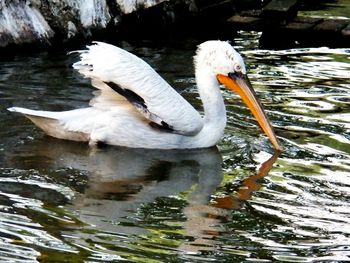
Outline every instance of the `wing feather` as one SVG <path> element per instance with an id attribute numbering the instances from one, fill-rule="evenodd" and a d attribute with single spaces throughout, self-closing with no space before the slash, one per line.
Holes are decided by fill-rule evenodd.
<path id="1" fill-rule="evenodd" d="M 79 51 L 81 59 L 72 66 L 85 76 L 92 79 L 92 85 L 100 90 L 101 94 L 90 103 L 95 107 L 112 107 L 115 105 L 127 102 L 131 103 L 136 109 L 152 122 L 159 126 L 180 134 L 189 135 L 195 135 L 203 128 L 203 121 L 199 113 L 157 73 L 144 61 L 136 56 L 124 50 L 106 43 L 94 42 L 94 45 L 88 46 L 88 50 Z"/>

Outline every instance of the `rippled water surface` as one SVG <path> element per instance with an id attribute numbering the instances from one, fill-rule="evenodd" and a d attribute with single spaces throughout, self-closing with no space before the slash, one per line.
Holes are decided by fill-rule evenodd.
<path id="1" fill-rule="evenodd" d="M 336 19 L 350 19 L 350 0 L 339 0 L 335 1 L 331 0 L 321 0 L 323 1 L 319 1 L 312 3 L 314 4 L 318 3 L 318 8 L 314 11 L 315 7 L 311 8 L 313 10 L 307 10 L 299 12 L 297 13 L 300 15 L 312 16 L 317 17 Z M 308 2 L 305 2 L 306 6 L 307 6 Z"/>
<path id="2" fill-rule="evenodd" d="M 192 151 L 158 151 L 134 150 L 116 147 L 93 149 L 84 144 L 53 139 L 46 136 L 31 123 L 21 116 L 7 112 L 6 108 L 14 105 L 38 109 L 62 110 L 86 106 L 93 92 L 88 81 L 72 70 L 71 65 L 77 58 L 63 53 L 41 53 L 1 58 L 0 63 L 0 139 L 0 262 L 115 262 L 123 260 L 129 262 L 197 262 L 204 261 L 233 262 L 327 262 L 345 262 L 350 260 L 350 50 L 321 48 L 283 50 L 275 51 L 258 49 L 257 32 L 239 34 L 232 43 L 243 55 L 249 68 L 249 76 L 273 124 L 285 150 L 280 156 L 274 155 L 270 143 L 257 126 L 253 118 L 237 96 L 223 89 L 228 112 L 228 126 L 218 148 Z M 197 43 L 192 40 L 179 45 L 163 47 L 135 46 L 125 43 L 119 44 L 145 59 L 201 111 L 190 61 Z"/>

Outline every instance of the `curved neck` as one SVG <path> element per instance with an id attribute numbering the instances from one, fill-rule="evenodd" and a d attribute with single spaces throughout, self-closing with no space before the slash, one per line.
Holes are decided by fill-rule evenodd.
<path id="1" fill-rule="evenodd" d="M 206 138 L 206 144 L 212 144 L 209 146 L 215 145 L 222 136 L 226 125 L 226 110 L 219 84 L 215 76 L 210 72 L 204 68 L 196 70 L 196 79 L 199 93 L 203 103 L 204 113 L 204 127 L 200 133 L 202 137 Z"/>
<path id="2" fill-rule="evenodd" d="M 203 69 L 196 71 L 196 80 L 200 97 L 202 101 L 204 110 L 204 121 L 209 124 L 220 124 L 226 126 L 226 110 L 222 95 L 221 93 L 219 84 L 216 78 L 212 73 L 207 72 Z"/>

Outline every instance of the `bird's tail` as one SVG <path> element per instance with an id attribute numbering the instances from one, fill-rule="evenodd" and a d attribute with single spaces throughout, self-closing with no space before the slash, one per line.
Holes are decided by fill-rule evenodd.
<path id="1" fill-rule="evenodd" d="M 24 115 L 29 119 L 37 126 L 44 131 L 47 135 L 61 139 L 66 139 L 78 141 L 88 141 L 88 135 L 84 133 L 75 131 L 70 131 L 66 128 L 64 123 L 60 117 L 63 114 L 60 112 L 54 112 L 46 111 L 32 110 L 24 108 L 18 107 L 12 107 L 7 109 L 12 112 L 16 112 L 20 113 Z"/>

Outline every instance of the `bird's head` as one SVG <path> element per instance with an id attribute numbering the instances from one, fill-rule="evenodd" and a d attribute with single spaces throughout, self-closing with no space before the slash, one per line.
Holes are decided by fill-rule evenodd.
<path id="1" fill-rule="evenodd" d="M 202 72 L 202 74 L 208 74 L 216 78 L 218 82 L 230 90 L 238 94 L 249 108 L 263 130 L 266 134 L 277 151 L 282 151 L 282 148 L 279 144 L 271 124 L 247 76 L 246 68 L 242 57 L 228 42 L 222 41 L 208 41 L 199 45 L 195 59 L 196 72 Z"/>

